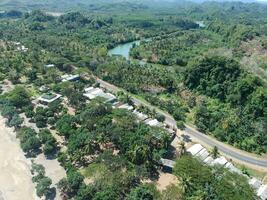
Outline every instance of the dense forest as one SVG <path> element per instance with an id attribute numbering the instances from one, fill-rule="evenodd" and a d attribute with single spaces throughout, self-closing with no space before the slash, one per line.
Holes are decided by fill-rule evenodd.
<path id="1" fill-rule="evenodd" d="M 37 157 L 42 151 L 47 158 L 56 158 L 67 171 L 67 176 L 56 185 L 64 198 L 81 200 L 90 199 L 96 200 L 111 199 L 143 200 L 162 199 L 218 199 L 222 200 L 255 199 L 255 195 L 243 177 L 218 167 L 209 167 L 188 155 L 182 155 L 176 162 L 173 173 L 179 181 L 162 191 L 158 191 L 155 185 L 145 181 L 157 177 L 160 166 L 159 159 L 168 156 L 171 137 L 164 129 L 151 127 L 137 120 L 135 115 L 128 111 L 114 108 L 102 99 L 96 99 L 88 104 L 82 93 L 87 85 L 97 85 L 93 77 L 97 76 L 102 79 L 120 87 L 172 115 L 177 122 L 177 126 L 182 129 L 185 123 L 190 123 L 206 134 L 212 135 L 219 140 L 249 152 L 264 154 L 267 150 L 267 74 L 267 18 L 266 5 L 237 3 L 204 3 L 168 4 L 164 7 L 150 4 L 146 2 L 128 3 L 116 2 L 112 8 L 99 2 L 91 7 L 89 3 L 82 9 L 84 1 L 69 12 L 70 1 L 56 14 L 49 4 L 32 4 L 32 12 L 25 12 L 27 3 L 18 10 L 14 9 L 14 2 L 5 0 L 2 4 L 6 11 L 0 13 L 0 80 L 14 86 L 13 90 L 7 91 L 2 85 L 0 100 L 0 112 L 7 120 L 7 125 L 15 128 L 22 149 L 28 157 Z M 44 108 L 33 105 L 32 101 L 41 95 L 40 86 L 45 86 L 64 97 L 64 101 L 57 101 Z M 33 164 L 34 181 L 38 184 L 38 196 L 46 196 L 51 182 L 45 175 L 44 169 L 40 166 Z M 131 61 L 119 56 L 109 56 L 108 51 L 117 45 L 141 39 L 140 45 L 134 45 L 130 53 Z M 60 82 L 60 77 L 67 73 L 77 74 L 91 77 L 82 79 L 78 82 Z M 39 128 L 39 132 L 23 125 L 23 115 Z M 64 141 L 65 148 L 63 151 L 53 136 L 55 131 Z M 150 115 L 164 121 L 154 110 L 144 110 Z M 121 99 L 125 102 L 132 103 L 126 94 L 122 94 Z M 69 107 L 76 111 L 73 115 L 68 111 Z M 55 67 L 47 68 L 46 64 L 54 64 Z"/>

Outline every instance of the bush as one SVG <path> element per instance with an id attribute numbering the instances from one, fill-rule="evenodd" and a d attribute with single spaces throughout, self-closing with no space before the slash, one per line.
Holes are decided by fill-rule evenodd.
<path id="1" fill-rule="evenodd" d="M 157 114 L 156 117 L 156 119 L 160 122 L 164 122 L 165 120 L 165 116 L 161 114 Z"/>
<path id="2" fill-rule="evenodd" d="M 184 130 L 185 129 L 185 125 L 183 121 L 177 121 L 176 124 L 179 129 Z"/>

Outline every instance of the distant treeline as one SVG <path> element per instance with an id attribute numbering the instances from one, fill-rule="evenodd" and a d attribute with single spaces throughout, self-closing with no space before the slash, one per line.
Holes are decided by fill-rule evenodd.
<path id="1" fill-rule="evenodd" d="M 6 11 L 0 12 L 0 18 L 20 18 L 24 15 L 23 14 L 21 11 L 15 10 L 9 10 L 11 11 Z"/>

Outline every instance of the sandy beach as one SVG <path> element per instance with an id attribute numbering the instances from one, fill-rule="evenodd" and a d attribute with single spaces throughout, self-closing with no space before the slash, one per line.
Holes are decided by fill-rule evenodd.
<path id="1" fill-rule="evenodd" d="M 35 189 L 31 179 L 30 166 L 30 161 L 25 158 L 24 154 L 20 148 L 19 143 L 15 136 L 13 129 L 5 126 L 5 119 L 0 115 L 0 200 L 35 200 L 40 199 L 35 196 Z"/>

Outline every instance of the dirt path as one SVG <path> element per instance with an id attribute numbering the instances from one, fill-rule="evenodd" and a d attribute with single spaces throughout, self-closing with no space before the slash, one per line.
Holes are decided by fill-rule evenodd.
<path id="1" fill-rule="evenodd" d="M 35 196 L 35 189 L 31 179 L 30 167 L 31 165 L 30 161 L 25 158 L 24 154 L 20 148 L 19 143 L 15 136 L 13 129 L 5 127 L 5 119 L 0 116 L 0 200 L 35 200 L 40 199 Z"/>
<path id="2" fill-rule="evenodd" d="M 166 189 L 167 187 L 168 186 L 172 184 L 177 185 L 179 181 L 178 180 L 176 176 L 172 174 L 168 173 L 160 172 L 159 177 L 159 178 L 156 183 L 156 186 L 158 190 L 162 191 Z"/>

